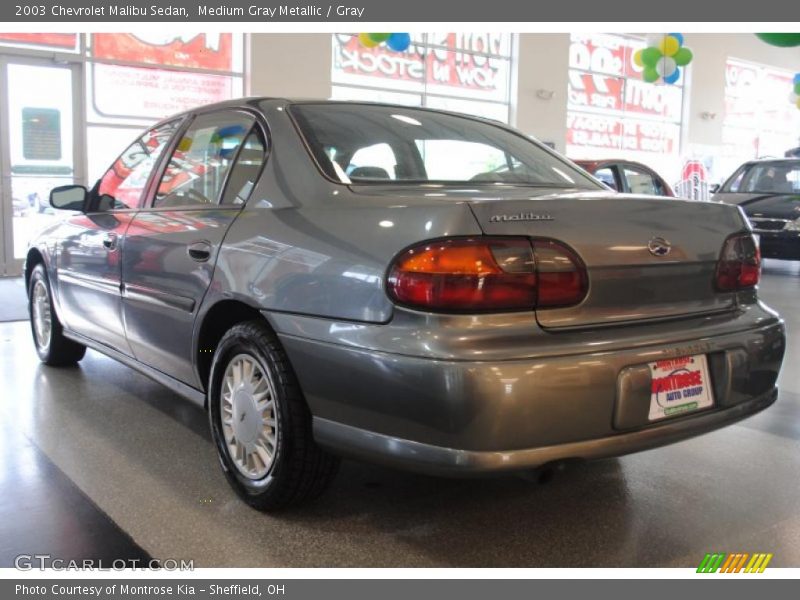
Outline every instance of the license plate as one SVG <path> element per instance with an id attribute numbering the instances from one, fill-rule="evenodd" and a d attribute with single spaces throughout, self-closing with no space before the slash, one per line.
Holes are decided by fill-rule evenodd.
<path id="1" fill-rule="evenodd" d="M 649 420 L 654 421 L 693 412 L 713 405 L 713 399 L 706 355 L 697 355 L 670 359 L 649 363 L 651 374 L 651 394 Z"/>

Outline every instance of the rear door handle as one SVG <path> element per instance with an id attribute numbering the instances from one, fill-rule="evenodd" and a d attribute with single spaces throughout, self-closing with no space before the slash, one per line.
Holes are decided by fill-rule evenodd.
<path id="1" fill-rule="evenodd" d="M 102 241 L 103 246 L 108 250 L 114 250 L 117 245 L 117 235 L 114 233 L 106 233 Z"/>
<path id="2" fill-rule="evenodd" d="M 211 256 L 211 243 L 203 241 L 199 241 L 191 244 L 187 247 L 187 253 L 192 259 L 198 262 L 205 262 L 209 260 Z"/>

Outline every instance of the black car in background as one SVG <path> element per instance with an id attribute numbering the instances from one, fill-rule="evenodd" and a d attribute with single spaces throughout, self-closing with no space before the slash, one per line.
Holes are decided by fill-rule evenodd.
<path id="1" fill-rule="evenodd" d="M 791 260 L 800 260 L 800 159 L 761 159 L 745 163 L 722 185 L 711 200 L 738 205 L 743 208 L 755 231 L 760 237 L 761 257 Z"/>

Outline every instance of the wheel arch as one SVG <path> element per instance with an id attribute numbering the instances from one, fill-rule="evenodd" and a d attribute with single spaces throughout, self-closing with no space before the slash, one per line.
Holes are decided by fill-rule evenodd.
<path id="1" fill-rule="evenodd" d="M 216 302 L 203 312 L 196 327 L 196 331 L 194 348 L 195 368 L 204 391 L 208 392 L 208 382 L 214 355 L 220 340 L 229 329 L 238 324 L 246 321 L 259 320 L 263 322 L 272 329 L 272 325 L 260 310 L 247 302 L 237 299 L 222 299 Z"/>
<path id="2" fill-rule="evenodd" d="M 34 246 L 29 249 L 27 253 L 24 268 L 24 278 L 26 293 L 29 287 L 31 275 L 35 267 L 39 264 L 44 264 L 47 269 L 44 255 L 39 248 Z"/>

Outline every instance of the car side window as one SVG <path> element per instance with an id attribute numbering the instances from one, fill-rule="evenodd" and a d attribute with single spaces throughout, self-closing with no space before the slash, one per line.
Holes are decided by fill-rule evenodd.
<path id="1" fill-rule="evenodd" d="M 156 165 L 161 154 L 174 134 L 180 122 L 176 120 L 148 131 L 127 148 L 99 180 L 94 191 L 90 210 L 102 212 L 118 209 L 138 209 L 144 204 L 145 189 L 151 174 Z"/>
<path id="2" fill-rule="evenodd" d="M 253 127 L 242 147 L 230 172 L 221 203 L 225 205 L 240 205 L 246 202 L 255 186 L 265 160 L 266 146 L 261 130 L 257 127 Z"/>
<path id="3" fill-rule="evenodd" d="M 736 193 L 744 190 L 741 189 L 744 177 L 747 171 L 746 167 L 741 167 L 729 180 L 726 184 L 723 185 L 723 191 Z"/>
<path id="4" fill-rule="evenodd" d="M 175 148 L 159 184 L 153 204 L 154 208 L 199 207 L 217 204 L 229 171 L 241 145 L 251 130 L 255 119 L 246 113 L 227 111 L 197 116 L 184 133 Z"/>
<path id="5" fill-rule="evenodd" d="M 627 181 L 630 193 L 652 195 L 659 195 L 659 189 L 652 175 L 643 171 L 625 166 L 624 171 L 625 177 Z"/>
<path id="6" fill-rule="evenodd" d="M 602 182 L 610 187 L 615 190 L 619 191 L 617 183 L 613 169 L 610 167 L 603 167 L 598 169 L 594 172 L 594 176 Z"/>

